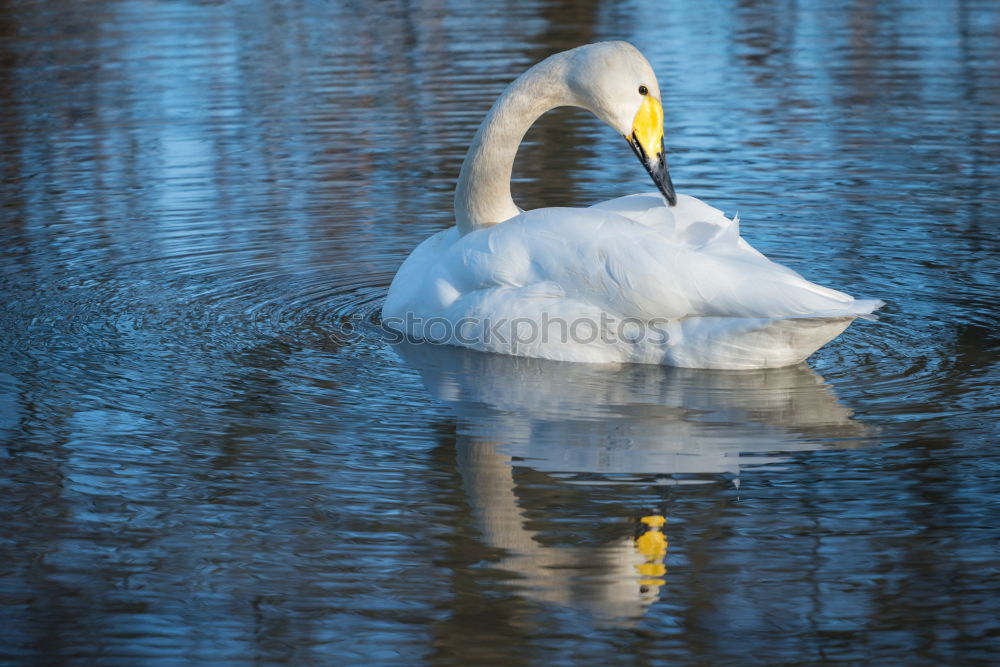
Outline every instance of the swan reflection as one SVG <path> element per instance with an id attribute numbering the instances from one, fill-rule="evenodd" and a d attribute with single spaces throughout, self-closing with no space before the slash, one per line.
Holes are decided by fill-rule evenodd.
<path id="1" fill-rule="evenodd" d="M 659 596 L 665 577 L 669 519 L 658 512 L 639 518 L 649 508 L 635 507 L 631 518 L 640 529 L 636 534 L 596 545 L 553 545 L 535 519 L 530 521 L 525 507 L 547 507 L 547 513 L 566 514 L 566 506 L 551 507 L 542 490 L 518 480 L 516 468 L 545 473 L 549 482 L 579 488 L 581 484 L 673 484 L 712 475 L 738 478 L 741 467 L 780 461 L 782 452 L 856 446 L 866 431 L 818 375 L 806 366 L 742 372 L 703 371 L 647 365 L 602 366 L 493 355 L 442 346 L 404 343 L 396 347 L 402 358 L 419 372 L 430 394 L 453 410 L 458 419 L 457 465 L 486 544 L 507 554 L 497 565 L 518 575 L 525 596 L 589 612 L 599 622 L 621 624 L 637 618 Z M 582 523 L 574 528 L 586 532 L 590 526 Z"/>

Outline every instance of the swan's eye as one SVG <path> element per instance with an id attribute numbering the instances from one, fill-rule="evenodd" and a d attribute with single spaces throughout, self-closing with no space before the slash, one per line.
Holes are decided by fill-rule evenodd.
<path id="1" fill-rule="evenodd" d="M 642 95 L 647 95 L 648 93 L 648 88 L 644 85 L 640 85 L 638 89 L 639 94 Z"/>

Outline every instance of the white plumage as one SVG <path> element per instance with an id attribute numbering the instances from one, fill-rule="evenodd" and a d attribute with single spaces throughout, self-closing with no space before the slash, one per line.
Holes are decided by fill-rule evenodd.
<path id="1" fill-rule="evenodd" d="M 627 196 L 586 208 L 548 208 L 519 213 L 510 198 L 509 179 L 516 147 L 532 122 L 548 108 L 568 104 L 590 109 L 629 139 L 666 197 L 674 198 L 662 153 L 662 120 L 656 136 L 642 122 L 652 102 L 659 108 L 658 87 L 648 63 L 630 44 L 614 42 L 585 46 L 552 57 L 520 76 L 502 95 L 478 131 L 465 162 L 456 195 L 457 225 L 422 242 L 398 270 L 383 308 L 383 324 L 415 338 L 493 352 L 568 361 L 653 363 L 687 367 L 740 369 L 784 366 L 797 363 L 843 331 L 855 317 L 873 312 L 882 302 L 858 299 L 815 284 L 762 256 L 739 236 L 738 222 L 693 197 L 679 196 L 674 206 L 667 206 L 661 193 Z"/>

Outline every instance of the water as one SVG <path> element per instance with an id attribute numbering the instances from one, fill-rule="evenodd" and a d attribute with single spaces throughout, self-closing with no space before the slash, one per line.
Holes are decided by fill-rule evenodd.
<path id="1" fill-rule="evenodd" d="M 0 29 L 0 646 L 3 664 L 706 664 L 862 662 L 936 665 L 995 662 L 1000 644 L 1000 488 L 997 288 L 1000 157 L 1000 15 L 988 0 L 937 2 L 614 3 L 388 4 L 72 2 L 5 2 Z M 747 373 L 577 366 L 387 343 L 376 317 L 394 270 L 418 241 L 451 224 L 451 193 L 464 150 L 485 110 L 510 78 L 551 52 L 608 37 L 629 39 L 649 55 L 664 88 L 671 173 L 678 188 L 743 218 L 743 234 L 760 250 L 823 284 L 888 302 L 878 322 L 859 322 L 799 368 Z M 548 114 L 529 134 L 516 166 L 514 196 L 523 206 L 580 205 L 652 187 L 620 137 L 581 111 Z M 666 550 L 637 541 L 644 516 L 665 516 Z"/>

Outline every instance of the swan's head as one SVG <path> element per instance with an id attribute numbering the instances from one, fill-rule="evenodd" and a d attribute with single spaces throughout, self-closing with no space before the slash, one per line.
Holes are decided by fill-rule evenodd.
<path id="1" fill-rule="evenodd" d="M 659 87 L 653 69 L 638 49 L 626 42 L 602 42 L 571 50 L 566 82 L 580 105 L 589 110 L 623 135 L 671 206 L 676 204 L 676 195 L 668 171 L 663 142 L 663 112 Z"/>

